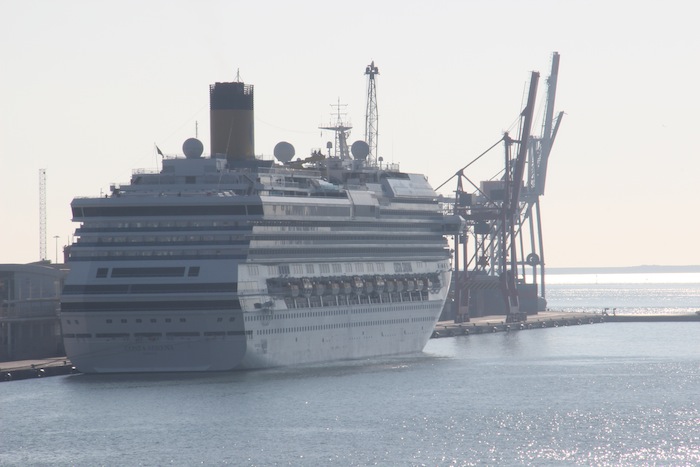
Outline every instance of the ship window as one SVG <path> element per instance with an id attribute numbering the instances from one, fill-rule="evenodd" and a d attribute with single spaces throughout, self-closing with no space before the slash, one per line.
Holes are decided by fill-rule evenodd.
<path id="1" fill-rule="evenodd" d="M 172 319 L 170 318 L 166 318 L 165 321 L 167 323 L 171 323 L 172 321 Z"/>
<path id="2" fill-rule="evenodd" d="M 180 318 L 179 321 L 182 322 L 186 322 L 186 318 Z"/>
<path id="3" fill-rule="evenodd" d="M 115 278 L 130 277 L 180 277 L 184 275 L 185 269 L 184 267 L 151 267 L 139 268 L 135 267 L 133 268 L 113 268 L 111 277 Z"/>
<path id="4" fill-rule="evenodd" d="M 290 273 L 290 269 L 289 265 L 279 265 L 278 267 L 280 276 L 281 275 L 289 275 Z"/>
<path id="5" fill-rule="evenodd" d="M 258 276 L 259 273 L 257 265 L 248 265 L 248 271 L 249 275 L 254 276 Z"/>
<path id="6" fill-rule="evenodd" d="M 136 321 L 135 319 L 136 323 L 142 323 L 142 319 L 136 319 Z"/>
<path id="7" fill-rule="evenodd" d="M 222 317 L 218 317 L 217 320 L 217 322 L 222 322 L 223 320 L 223 318 Z"/>
<path id="8" fill-rule="evenodd" d="M 106 319 L 106 323 L 108 324 L 112 324 L 112 319 Z"/>
<path id="9" fill-rule="evenodd" d="M 121 319 L 121 323 L 127 323 L 127 319 Z"/>
<path id="10" fill-rule="evenodd" d="M 96 277 L 99 278 L 106 278 L 109 270 L 108 268 L 98 268 L 97 270 Z"/>
<path id="11" fill-rule="evenodd" d="M 195 184 L 196 182 L 196 177 L 194 176 L 186 176 L 185 179 L 185 183 L 188 184 Z"/>
<path id="12" fill-rule="evenodd" d="M 248 205 L 247 207 L 248 215 L 262 215 L 263 213 L 263 209 L 262 205 Z"/>
<path id="13" fill-rule="evenodd" d="M 403 268 L 403 272 L 412 272 L 412 263 L 410 262 L 405 262 L 403 263 L 402 264 Z"/>
<path id="14" fill-rule="evenodd" d="M 367 270 L 368 272 L 373 273 L 374 271 L 374 264 L 372 263 L 367 263 Z"/>
<path id="15" fill-rule="evenodd" d="M 303 273 L 303 266 L 300 264 L 293 264 L 292 267 L 293 273 L 296 275 L 302 275 Z"/>
<path id="16" fill-rule="evenodd" d="M 336 273 L 341 273 L 342 271 L 341 265 L 338 263 L 333 263 L 332 268 L 333 266 L 333 272 Z"/>
<path id="17" fill-rule="evenodd" d="M 352 263 L 344 263 L 344 271 L 347 273 L 351 273 L 352 271 Z"/>
<path id="18" fill-rule="evenodd" d="M 158 321 L 154 318 L 153 318 L 151 319 L 150 320 L 151 323 L 155 323 Z"/>
<path id="19" fill-rule="evenodd" d="M 394 272 L 398 273 L 403 272 L 402 264 L 400 263 L 394 263 Z"/>
<path id="20" fill-rule="evenodd" d="M 321 263 L 320 268 L 321 273 L 326 273 L 326 274 L 330 273 L 330 265 L 328 264 L 322 264 Z"/>
<path id="21" fill-rule="evenodd" d="M 363 263 L 357 263 L 356 262 L 355 267 L 356 272 L 363 273 L 364 271 L 364 267 Z"/>
<path id="22" fill-rule="evenodd" d="M 234 317 L 230 317 L 229 320 L 231 322 L 232 322 L 236 319 Z"/>
<path id="23" fill-rule="evenodd" d="M 193 266 L 195 267 L 190 267 L 188 271 L 188 276 L 191 277 L 195 277 L 199 276 L 200 268 L 199 266 Z"/>
<path id="24" fill-rule="evenodd" d="M 306 273 L 309 274 L 314 274 L 315 272 L 314 268 L 315 269 L 313 264 L 306 264 Z"/>

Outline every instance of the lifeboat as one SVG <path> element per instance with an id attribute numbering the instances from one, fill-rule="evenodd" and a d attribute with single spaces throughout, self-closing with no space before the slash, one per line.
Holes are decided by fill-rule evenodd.
<path id="1" fill-rule="evenodd" d="M 311 296 L 313 292 L 313 284 L 310 279 L 306 278 L 302 279 L 302 293 L 307 297 Z"/>
<path id="2" fill-rule="evenodd" d="M 402 293 L 405 289 L 405 285 L 403 281 L 401 280 L 397 280 L 395 281 L 396 287 L 396 292 Z"/>
<path id="3" fill-rule="evenodd" d="M 419 278 L 415 280 L 415 290 L 420 292 L 421 291 L 424 289 L 424 280 Z"/>
<path id="4" fill-rule="evenodd" d="M 385 282 L 383 278 L 377 275 L 374 279 L 374 283 L 375 289 L 378 293 L 382 293 L 384 290 L 385 286 Z"/>
<path id="5" fill-rule="evenodd" d="M 396 287 L 396 282 L 392 279 L 390 279 L 385 281 L 385 288 L 388 293 L 391 293 L 395 291 Z"/>
<path id="6" fill-rule="evenodd" d="M 316 282 L 312 285 L 314 285 L 314 289 L 315 293 L 317 296 L 321 296 L 324 294 L 325 290 L 326 287 L 324 283 L 320 282 Z"/>
<path id="7" fill-rule="evenodd" d="M 299 285 L 295 283 L 290 283 L 289 286 L 292 297 L 296 298 L 297 297 L 301 294 L 300 293 Z"/>
<path id="8" fill-rule="evenodd" d="M 361 278 L 357 277 L 353 277 L 352 284 L 354 289 L 356 293 L 362 293 L 362 292 L 364 288 L 364 283 Z"/>
<path id="9" fill-rule="evenodd" d="M 346 294 L 350 294 L 352 290 L 352 287 L 350 283 L 345 281 L 343 281 L 340 286 L 342 293 Z"/>
<path id="10" fill-rule="evenodd" d="M 425 282 L 424 280 L 426 290 L 433 290 L 433 285 L 434 285 L 430 279 L 428 278 L 429 279 L 425 279 Z"/>
<path id="11" fill-rule="evenodd" d="M 367 294 L 371 294 L 374 290 L 375 289 L 374 284 L 372 280 L 366 280 L 365 282 L 364 280 L 364 285 L 365 291 Z"/>
<path id="12" fill-rule="evenodd" d="M 330 289 L 332 294 L 334 295 L 338 295 L 340 292 L 340 285 L 336 282 L 332 282 L 330 285 Z"/>
<path id="13" fill-rule="evenodd" d="M 406 279 L 405 284 L 406 282 L 406 291 L 411 292 L 415 290 L 415 281 L 412 279 Z"/>

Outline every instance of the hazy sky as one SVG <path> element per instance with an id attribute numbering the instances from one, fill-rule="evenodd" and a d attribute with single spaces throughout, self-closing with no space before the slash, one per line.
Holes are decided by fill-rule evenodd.
<path id="1" fill-rule="evenodd" d="M 551 155 L 543 210 L 547 266 L 628 266 L 644 264 L 700 264 L 700 217 L 698 213 L 700 158 L 697 144 L 700 103 L 700 3 L 693 1 L 554 1 L 495 0 L 417 1 L 127 1 L 0 1 L 0 197 L 2 201 L 0 263 L 29 262 L 39 259 L 39 168 L 47 171 L 47 256 L 54 261 L 56 234 L 60 245 L 68 243 L 77 224 L 71 224 L 69 203 L 74 196 L 96 196 L 114 182 L 127 183 L 134 168 L 157 168 L 154 142 L 167 154 L 180 154 L 182 142 L 199 128 L 199 136 L 209 151 L 208 85 L 217 81 L 233 81 L 239 69 L 242 80 L 255 86 L 256 153 L 270 157 L 277 141 L 290 141 L 300 156 L 323 146 L 333 136 L 316 129 L 330 120 L 331 105 L 341 99 L 354 126 L 351 141 L 363 138 L 366 89 L 365 66 L 374 60 L 378 68 L 379 155 L 401 164 L 401 170 L 425 173 L 435 187 L 497 140 L 518 119 L 531 70 L 541 71 L 540 99 L 554 50 L 562 54 L 556 109 L 567 112 Z M 473 180 L 491 177 L 501 163 L 501 148 L 466 173 Z M 542 118 L 542 98 L 536 112 Z"/>

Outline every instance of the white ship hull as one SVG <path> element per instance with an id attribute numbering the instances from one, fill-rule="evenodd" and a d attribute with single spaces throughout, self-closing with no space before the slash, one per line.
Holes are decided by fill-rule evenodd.
<path id="1" fill-rule="evenodd" d="M 74 364 L 83 372 L 94 373 L 168 372 L 219 371 L 272 367 L 420 352 L 430 337 L 442 309 L 449 284 L 449 273 L 445 273 L 446 281 L 438 293 L 430 293 L 429 299 L 412 301 L 409 293 L 402 294 L 404 301 L 310 308 L 269 310 L 246 313 L 239 311 L 233 314 L 220 312 L 142 313 L 135 317 L 134 312 L 112 313 L 109 324 L 104 317 L 88 313 L 63 313 L 62 319 L 71 323 L 71 332 L 65 334 L 65 347 Z M 284 301 L 275 302 L 282 309 Z"/>

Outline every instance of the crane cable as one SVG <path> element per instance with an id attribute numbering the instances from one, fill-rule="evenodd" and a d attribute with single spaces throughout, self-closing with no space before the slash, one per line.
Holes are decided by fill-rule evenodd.
<path id="1" fill-rule="evenodd" d="M 437 191 L 445 185 L 455 177 L 459 175 L 467 168 L 477 161 L 485 155 L 504 140 L 503 135 L 499 140 L 465 166 L 463 167 L 434 190 Z"/>

